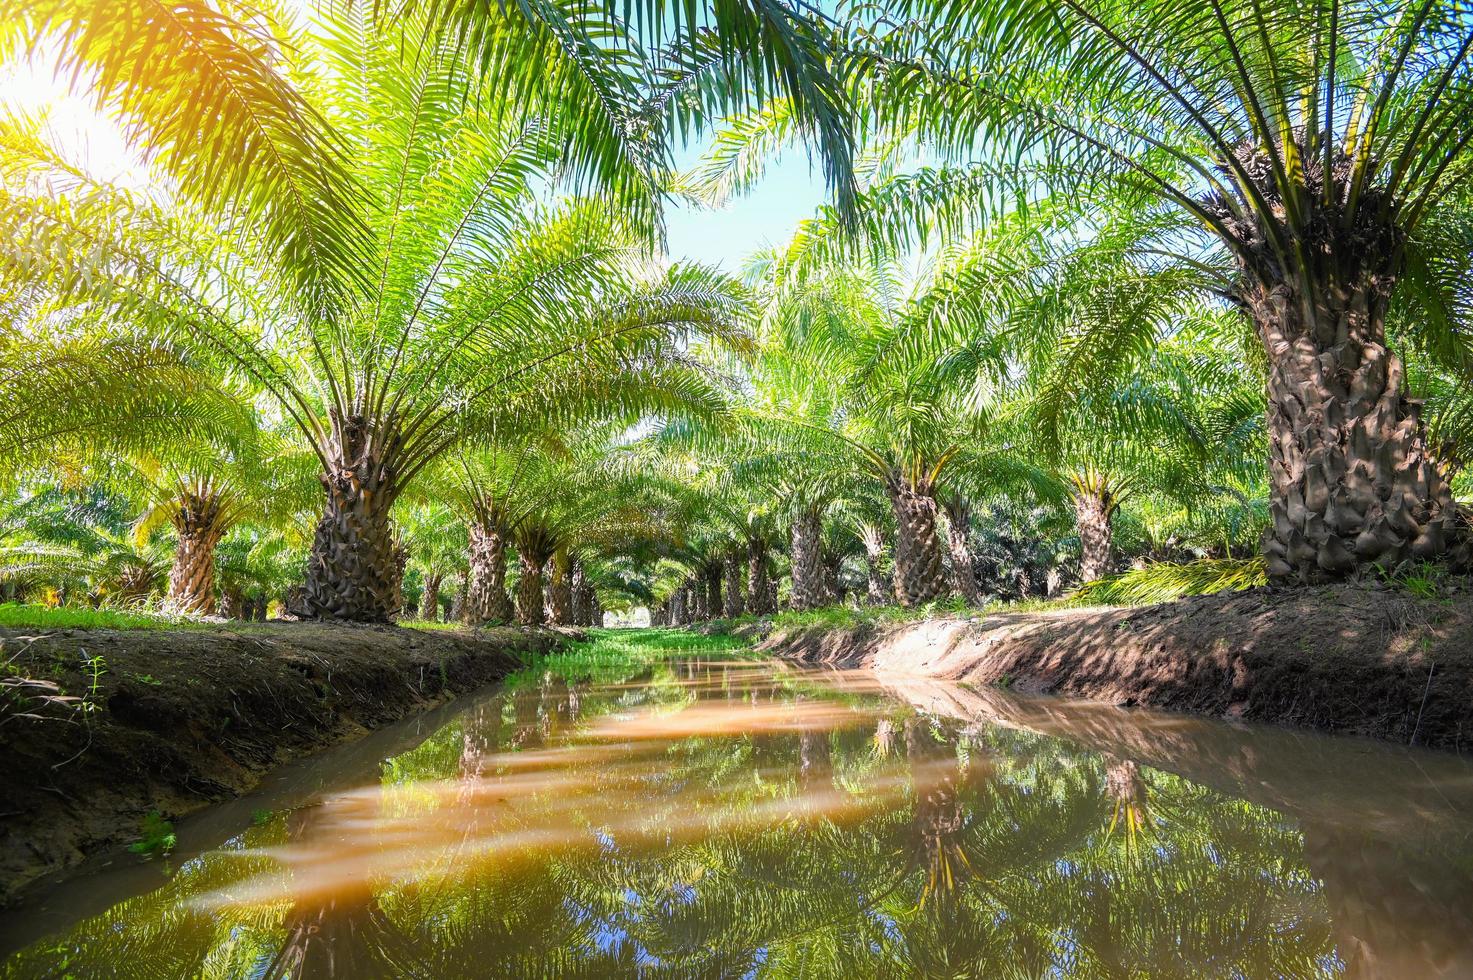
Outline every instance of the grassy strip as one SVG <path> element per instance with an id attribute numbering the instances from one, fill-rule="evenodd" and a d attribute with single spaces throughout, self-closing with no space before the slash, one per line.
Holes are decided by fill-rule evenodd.
<path id="1" fill-rule="evenodd" d="M 588 629 L 589 639 L 554 652 L 534 655 L 524 669 L 509 677 L 506 683 L 514 687 L 538 682 L 544 674 L 551 673 L 571 682 L 618 683 L 654 666 L 674 658 L 706 657 L 732 659 L 747 656 L 761 658 L 751 648 L 748 641 L 729 635 L 704 635 L 677 629 Z"/>
<path id="2" fill-rule="evenodd" d="M 125 630 L 173 630 L 207 628 L 215 624 L 192 618 L 145 611 L 125 611 L 107 608 L 57 607 L 30 604 L 0 603 L 0 628 L 35 628 L 46 629 L 87 628 Z"/>

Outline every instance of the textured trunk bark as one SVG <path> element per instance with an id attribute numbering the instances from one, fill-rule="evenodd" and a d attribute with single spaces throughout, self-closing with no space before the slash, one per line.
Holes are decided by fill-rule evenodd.
<path id="1" fill-rule="evenodd" d="M 717 618 L 722 615 L 724 608 L 722 593 L 722 584 L 723 568 L 720 561 L 713 561 L 705 567 L 704 573 L 706 593 L 706 611 L 708 620 Z"/>
<path id="2" fill-rule="evenodd" d="M 737 554 L 733 554 L 724 561 L 725 584 L 724 593 L 724 615 L 728 618 L 740 617 L 744 611 L 742 572 L 742 563 Z"/>
<path id="3" fill-rule="evenodd" d="M 1240 294 L 1252 315 L 1270 361 L 1267 385 L 1271 524 L 1262 542 L 1270 578 L 1277 582 L 1314 583 L 1344 578 L 1376 563 L 1388 569 L 1408 560 L 1436 559 L 1462 537 L 1450 488 L 1429 450 L 1419 404 L 1405 397 L 1402 363 L 1385 346 L 1385 319 L 1395 264 L 1387 262 L 1384 269 L 1360 269 L 1349 274 L 1318 274 L 1314 299 L 1308 301 L 1292 284 L 1249 271 Z M 1375 241 L 1343 243 L 1349 253 L 1375 252 Z"/>
<path id="4" fill-rule="evenodd" d="M 944 596 L 946 589 L 936 525 L 937 503 L 927 487 L 917 490 L 901 479 L 891 477 L 886 484 L 897 522 L 894 576 L 895 593 L 900 605 L 908 607 L 928 603 Z"/>
<path id="5" fill-rule="evenodd" d="M 572 562 L 565 548 L 559 548 L 554 553 L 549 563 L 548 602 L 549 620 L 552 625 L 573 625 Z"/>
<path id="6" fill-rule="evenodd" d="M 507 565 L 506 552 L 507 538 L 502 529 L 493 523 L 474 521 L 468 526 L 469 547 L 468 552 L 469 572 L 462 612 L 462 621 L 470 625 L 480 625 L 491 622 L 509 623 L 514 615 L 505 584 Z"/>
<path id="7" fill-rule="evenodd" d="M 687 593 L 685 586 L 681 585 L 671 594 L 669 610 L 668 625 L 675 626 L 682 626 L 688 622 Z"/>
<path id="8" fill-rule="evenodd" d="M 222 617 L 234 620 L 242 620 L 248 618 L 246 610 L 244 595 L 237 589 L 225 589 L 220 592 L 218 614 Z"/>
<path id="9" fill-rule="evenodd" d="M 578 625 L 593 627 L 602 626 L 602 608 L 595 588 L 589 581 L 585 581 L 576 587 L 575 600 L 576 607 L 579 611 L 576 621 Z"/>
<path id="10" fill-rule="evenodd" d="M 588 602 L 590 587 L 587 582 L 585 571 L 581 560 L 574 559 L 571 565 L 571 620 L 574 625 L 581 626 L 591 625 L 591 612 Z"/>
<path id="11" fill-rule="evenodd" d="M 423 621 L 433 622 L 438 619 L 439 607 L 439 592 L 442 576 L 436 572 L 428 572 L 424 578 L 423 587 L 418 616 Z"/>
<path id="12" fill-rule="evenodd" d="M 821 512 L 807 509 L 796 516 L 792 529 L 792 609 L 805 610 L 821 607 L 824 600 L 823 570 L 821 560 L 821 543 L 822 523 Z"/>
<path id="13" fill-rule="evenodd" d="M 860 526 L 860 536 L 865 550 L 867 574 L 867 585 L 866 600 L 869 605 L 885 605 L 890 599 L 891 593 L 888 587 L 883 569 L 884 549 L 884 539 L 881 529 L 876 525 L 865 523 Z"/>
<path id="14" fill-rule="evenodd" d="M 839 554 L 823 552 L 821 556 L 825 597 L 825 602 L 831 604 L 843 604 L 848 596 L 842 581 L 842 566 L 843 556 Z"/>
<path id="15" fill-rule="evenodd" d="M 766 540 L 759 537 L 751 537 L 748 541 L 748 580 L 747 609 L 754 614 L 761 615 L 772 614 L 775 610 L 775 604 L 771 599 L 769 559 Z"/>
<path id="16" fill-rule="evenodd" d="M 408 600 L 404 591 L 405 574 L 407 570 L 409 558 L 408 550 L 396 535 L 396 545 L 395 550 L 399 585 L 398 596 L 398 602 L 392 614 L 394 619 L 401 619 L 407 614 L 413 615 L 414 610 Z"/>
<path id="17" fill-rule="evenodd" d="M 697 623 L 709 620 L 708 603 L 708 595 L 702 577 L 693 577 L 687 580 L 685 587 L 689 598 L 688 609 L 689 621 Z"/>
<path id="18" fill-rule="evenodd" d="M 397 613 L 401 603 L 400 589 L 402 578 L 399 551 L 390 522 L 390 512 L 399 490 L 391 461 L 397 446 L 397 436 L 384 440 L 378 427 L 358 415 L 344 420 L 333 419 L 334 439 L 333 470 L 320 476 L 327 495 L 326 510 L 317 527 L 308 563 L 301 614 L 310 618 L 386 623 Z"/>
<path id="19" fill-rule="evenodd" d="M 982 606 L 983 596 L 977 581 L 975 563 L 970 543 L 971 513 L 971 503 L 962 497 L 951 497 L 943 503 L 946 515 L 946 540 L 951 566 L 953 588 L 970 606 Z"/>
<path id="20" fill-rule="evenodd" d="M 451 601 L 448 617 L 449 622 L 465 622 L 465 612 L 468 601 L 468 594 L 469 572 L 457 576 L 457 587 Z"/>
<path id="21" fill-rule="evenodd" d="M 253 612 L 253 620 L 262 622 L 266 621 L 268 617 L 269 600 L 264 595 L 257 598 Z"/>
<path id="22" fill-rule="evenodd" d="M 543 586 L 543 569 L 546 559 L 542 554 L 519 550 L 519 578 L 516 595 L 516 620 L 519 625 L 542 625 L 545 621 Z"/>
<path id="23" fill-rule="evenodd" d="M 218 544 L 226 530 L 219 495 L 186 493 L 181 495 L 172 518 L 178 541 L 169 577 L 168 605 L 177 611 L 210 616 L 216 612 L 215 579 L 215 555 Z"/>
<path id="24" fill-rule="evenodd" d="M 1081 549 L 1080 572 L 1082 582 L 1091 582 L 1112 573 L 1114 565 L 1112 537 L 1113 499 L 1108 491 L 1075 493 L 1073 500 Z"/>

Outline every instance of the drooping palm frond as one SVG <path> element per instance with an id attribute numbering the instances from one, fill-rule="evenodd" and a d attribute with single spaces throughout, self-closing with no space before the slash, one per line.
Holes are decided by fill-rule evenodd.
<path id="1" fill-rule="evenodd" d="M 60 71 L 89 86 L 101 104 L 119 114 L 131 126 L 141 149 L 172 177 L 180 190 L 209 210 L 228 207 L 247 214 L 278 256 L 280 264 L 313 309 L 329 316 L 362 280 L 367 229 L 353 204 L 355 189 L 341 143 L 318 109 L 306 101 L 273 53 L 292 32 L 284 14 L 270 5 L 249 7 L 203 0 L 93 3 L 86 0 L 22 0 L 0 27 L 4 34 L 40 46 L 57 45 Z"/>
<path id="2" fill-rule="evenodd" d="M 1185 564 L 1156 563 L 1088 583 L 1068 595 L 1070 603 L 1080 605 L 1148 605 L 1166 602 L 1186 596 L 1247 589 L 1267 585 L 1266 565 L 1261 557 L 1244 559 L 1203 559 Z"/>

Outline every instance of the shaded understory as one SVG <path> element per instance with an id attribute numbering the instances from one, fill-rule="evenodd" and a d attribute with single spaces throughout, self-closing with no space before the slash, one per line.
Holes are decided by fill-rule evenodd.
<path id="1" fill-rule="evenodd" d="M 7 676 L 29 679 L 29 687 L 6 686 L 0 719 L 0 784 L 6 787 L 0 847 L 0 905 L 25 884 L 50 871 L 73 866 L 88 855 L 137 836 L 141 820 L 153 809 L 170 818 L 246 791 L 268 770 L 295 756 L 355 735 L 503 677 L 531 655 L 551 649 L 565 636 L 553 630 L 490 629 L 473 633 L 299 623 L 272 623 L 232 629 L 148 630 L 0 630 L 0 655 Z"/>
<path id="2" fill-rule="evenodd" d="M 1461 592 L 1439 597 L 1357 585 L 1338 585 L 1286 591 L 1259 589 L 1205 596 L 1134 609 L 1080 609 L 943 617 L 914 622 L 832 620 L 810 624 L 737 627 L 750 635 L 766 635 L 760 649 L 795 660 L 1000 685 L 1020 690 L 1309 728 L 1461 751 L 1473 738 L 1473 596 Z"/>

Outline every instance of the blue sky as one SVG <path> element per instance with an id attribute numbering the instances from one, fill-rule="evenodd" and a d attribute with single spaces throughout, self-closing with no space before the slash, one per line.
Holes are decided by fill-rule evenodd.
<path id="1" fill-rule="evenodd" d="M 807 153 L 800 147 L 784 152 L 749 193 L 730 202 L 724 210 L 706 210 L 683 204 L 670 204 L 666 214 L 668 255 L 673 259 L 685 258 L 719 265 L 730 273 L 739 273 L 744 259 L 762 246 L 785 243 L 800 220 L 810 216 L 825 198 L 822 172 L 810 166 Z M 695 162 L 701 147 L 695 146 L 677 157 L 682 165 Z"/>

